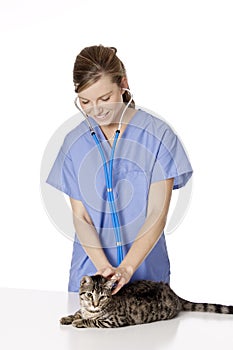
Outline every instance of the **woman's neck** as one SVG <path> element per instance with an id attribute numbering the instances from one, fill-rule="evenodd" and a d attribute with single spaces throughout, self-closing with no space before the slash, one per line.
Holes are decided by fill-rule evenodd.
<path id="1" fill-rule="evenodd" d="M 115 132 L 118 128 L 119 123 L 112 123 L 108 125 L 101 125 L 100 127 L 105 136 L 107 140 L 114 138 Z M 133 117 L 137 110 L 131 108 L 127 110 L 123 119 L 121 126 L 120 134 L 122 134 Z"/>

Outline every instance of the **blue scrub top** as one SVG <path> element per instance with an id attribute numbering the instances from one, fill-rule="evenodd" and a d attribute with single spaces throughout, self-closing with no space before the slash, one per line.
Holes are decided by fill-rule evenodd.
<path id="1" fill-rule="evenodd" d="M 118 142 L 116 147 L 113 165 L 113 189 L 116 207 L 118 213 L 123 244 L 123 253 L 126 255 L 144 222 L 146 218 L 149 188 L 151 183 L 167 179 L 174 178 L 174 189 L 180 188 L 186 184 L 192 174 L 192 168 L 184 149 L 177 136 L 166 123 L 142 110 L 137 110 Z M 47 179 L 47 183 L 62 191 L 72 198 L 82 201 L 99 235 L 102 246 L 109 261 L 113 266 L 117 266 L 117 257 L 115 237 L 107 195 L 103 163 L 97 147 L 85 120 L 67 135 Z M 131 280 L 144 279 L 169 282 L 170 276 L 170 265 L 166 245 L 164 232 L 155 246 L 134 274 Z M 79 289 L 80 281 L 83 275 L 96 274 L 96 269 L 79 242 L 75 234 L 68 290 L 76 293 Z M 110 160 L 111 147 L 98 125 L 94 120 L 90 118 L 92 124 L 105 152 L 106 159 Z"/>

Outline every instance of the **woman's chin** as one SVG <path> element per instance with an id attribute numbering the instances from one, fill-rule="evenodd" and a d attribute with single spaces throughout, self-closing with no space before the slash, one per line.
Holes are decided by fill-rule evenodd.
<path id="1" fill-rule="evenodd" d="M 93 117 L 93 119 L 99 124 L 97 125 L 104 126 L 108 126 L 115 123 L 119 123 L 119 118 L 116 118 L 113 113 L 108 112 L 107 114 Z"/>

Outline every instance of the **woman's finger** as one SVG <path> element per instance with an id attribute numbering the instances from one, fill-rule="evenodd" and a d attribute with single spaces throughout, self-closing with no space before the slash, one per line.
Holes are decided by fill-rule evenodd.
<path id="1" fill-rule="evenodd" d="M 124 277 L 121 277 L 117 284 L 117 285 L 114 289 L 112 293 L 113 296 L 115 294 L 125 285 L 126 281 Z"/>
<path id="2" fill-rule="evenodd" d="M 114 269 L 110 267 L 105 267 L 107 268 L 104 268 L 100 270 L 99 269 L 96 273 L 97 276 L 99 274 L 106 278 L 110 276 L 114 275 L 115 270 Z"/>

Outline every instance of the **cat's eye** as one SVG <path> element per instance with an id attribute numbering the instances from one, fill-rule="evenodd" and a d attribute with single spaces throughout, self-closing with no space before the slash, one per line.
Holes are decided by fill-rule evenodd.
<path id="1" fill-rule="evenodd" d="M 88 292 L 87 291 L 86 295 L 89 299 L 90 298 L 92 297 L 92 293 Z"/>

